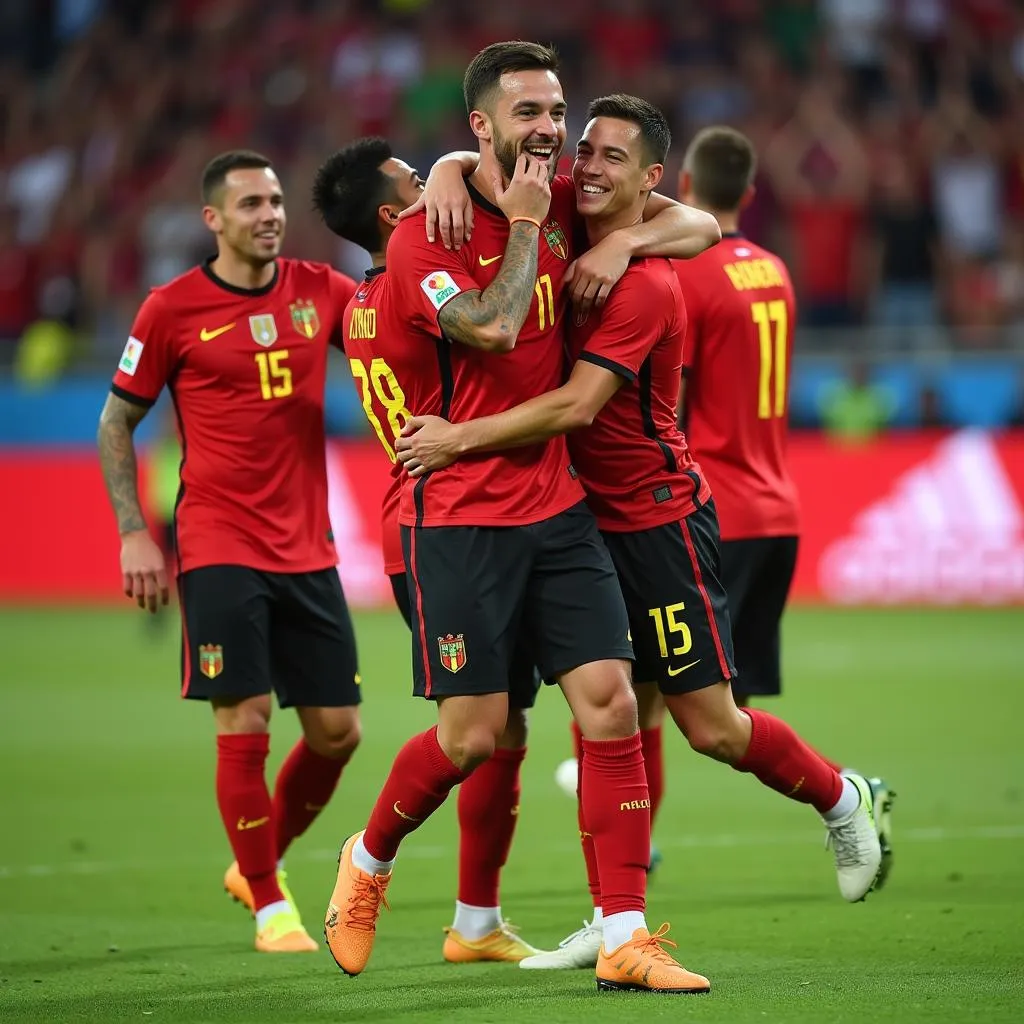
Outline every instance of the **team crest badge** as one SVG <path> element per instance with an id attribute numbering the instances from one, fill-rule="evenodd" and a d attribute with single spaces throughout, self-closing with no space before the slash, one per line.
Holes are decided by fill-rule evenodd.
<path id="1" fill-rule="evenodd" d="M 206 644 L 199 646 L 199 666 L 202 673 L 210 679 L 217 677 L 223 671 L 224 663 L 222 645 Z"/>
<path id="2" fill-rule="evenodd" d="M 455 635 L 450 633 L 443 637 L 438 637 L 438 643 L 441 662 L 444 668 L 454 674 L 465 666 L 467 659 L 466 648 L 463 633 Z"/>
<path id="3" fill-rule="evenodd" d="M 308 339 L 314 338 L 320 328 L 320 322 L 317 310 L 311 300 L 298 300 L 289 306 L 291 314 L 292 325 L 299 334 Z"/>
<path id="4" fill-rule="evenodd" d="M 565 235 L 557 221 L 551 221 L 544 225 L 543 232 L 544 237 L 551 251 L 561 260 L 566 260 L 568 256 L 568 248 Z"/>
<path id="5" fill-rule="evenodd" d="M 253 340 L 263 347 L 269 347 L 274 344 L 278 337 L 276 322 L 273 314 L 260 314 L 249 317 L 250 329 Z"/>

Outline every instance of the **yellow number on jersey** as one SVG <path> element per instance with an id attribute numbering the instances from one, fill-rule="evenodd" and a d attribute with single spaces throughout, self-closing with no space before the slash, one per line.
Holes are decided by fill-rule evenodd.
<path id="1" fill-rule="evenodd" d="M 538 303 L 539 330 L 544 331 L 546 327 L 552 327 L 554 323 L 554 299 L 551 275 L 545 274 L 539 277 L 534 285 Z"/>
<path id="2" fill-rule="evenodd" d="M 412 417 L 406 406 L 404 393 L 387 363 L 382 358 L 373 358 L 368 366 L 358 359 L 350 359 L 351 372 L 361 385 L 362 405 L 367 418 L 388 454 L 392 464 L 398 460 L 393 442 L 399 437 L 406 422 Z M 373 399 L 374 395 L 385 409 L 390 436 L 385 433 L 384 426 L 373 410 Z"/>
<path id="3" fill-rule="evenodd" d="M 677 619 L 676 614 L 685 610 L 685 602 L 680 602 L 661 608 L 655 608 L 649 609 L 649 617 L 654 618 L 661 658 L 667 658 L 671 655 L 678 656 L 685 655 L 692 647 L 692 638 L 691 633 L 686 623 Z M 668 645 L 668 633 L 678 633 L 681 638 L 680 646 L 673 647 L 670 652 Z"/>
<path id="4" fill-rule="evenodd" d="M 254 353 L 254 357 L 259 370 L 261 393 L 263 399 L 268 400 L 282 398 L 291 395 L 293 390 L 291 369 L 285 365 L 289 354 L 288 349 Z"/>
<path id="5" fill-rule="evenodd" d="M 784 300 L 754 302 L 751 306 L 752 317 L 758 328 L 760 351 L 760 365 L 758 403 L 758 417 L 764 419 L 783 416 L 785 412 L 786 388 L 786 362 L 788 327 L 787 307 Z M 771 403 L 771 379 L 774 371 L 775 380 L 774 395 L 774 412 Z M 774 361 L 773 356 L 773 336 L 772 325 L 774 325 Z"/>

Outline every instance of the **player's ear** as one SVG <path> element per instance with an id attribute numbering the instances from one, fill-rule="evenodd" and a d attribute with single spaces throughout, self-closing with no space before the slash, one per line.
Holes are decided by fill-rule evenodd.
<path id="1" fill-rule="evenodd" d="M 378 218 L 390 227 L 396 226 L 399 220 L 400 208 L 391 204 L 381 204 L 378 208 Z"/>
<path id="2" fill-rule="evenodd" d="M 646 191 L 651 191 L 655 189 L 662 179 L 664 171 L 664 165 L 656 163 L 648 166 L 644 172 L 644 180 L 643 189 Z"/>
<path id="3" fill-rule="evenodd" d="M 750 205 L 756 194 L 756 187 L 752 184 L 748 185 L 741 199 L 739 209 L 745 209 Z"/>
<path id="4" fill-rule="evenodd" d="M 217 233 L 222 229 L 222 218 L 219 209 L 211 205 L 205 205 L 202 210 L 202 215 L 205 226 L 212 232 Z"/>
<path id="5" fill-rule="evenodd" d="M 484 141 L 492 141 L 493 136 L 491 120 L 488 114 L 481 111 L 475 110 L 469 114 L 469 122 L 471 129 L 476 137 Z"/>

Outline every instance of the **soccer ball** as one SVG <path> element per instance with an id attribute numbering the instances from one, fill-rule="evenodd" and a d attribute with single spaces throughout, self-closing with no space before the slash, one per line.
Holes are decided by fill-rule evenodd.
<path id="1" fill-rule="evenodd" d="M 578 774 L 577 759 L 569 758 L 558 765 L 555 772 L 555 780 L 558 787 L 568 796 L 575 800 L 577 796 L 577 780 Z"/>

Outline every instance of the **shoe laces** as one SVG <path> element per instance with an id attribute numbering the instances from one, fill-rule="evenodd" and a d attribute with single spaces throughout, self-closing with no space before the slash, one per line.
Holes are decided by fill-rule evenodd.
<path id="1" fill-rule="evenodd" d="M 636 953 L 641 956 L 648 955 L 654 959 L 678 966 L 677 962 L 667 951 L 666 947 L 677 948 L 678 944 L 666 937 L 671 926 L 666 922 L 662 924 L 656 932 L 650 933 L 646 939 L 635 940 L 633 944 Z"/>
<path id="2" fill-rule="evenodd" d="M 572 933 L 559 943 L 559 948 L 563 948 L 569 945 L 578 939 L 582 938 L 595 927 L 591 922 L 584 920 L 582 928 Z"/>
<path id="3" fill-rule="evenodd" d="M 854 817 L 848 822 L 830 827 L 827 832 L 825 846 L 834 851 L 837 866 L 841 868 L 853 867 L 859 865 L 864 858 L 861 841 L 861 834 Z"/>
<path id="4" fill-rule="evenodd" d="M 390 910 L 386 897 L 386 891 L 390 877 L 364 874 L 353 881 L 353 888 L 348 900 L 348 905 L 346 925 L 351 929 L 373 932 L 383 903 L 384 908 Z"/>

